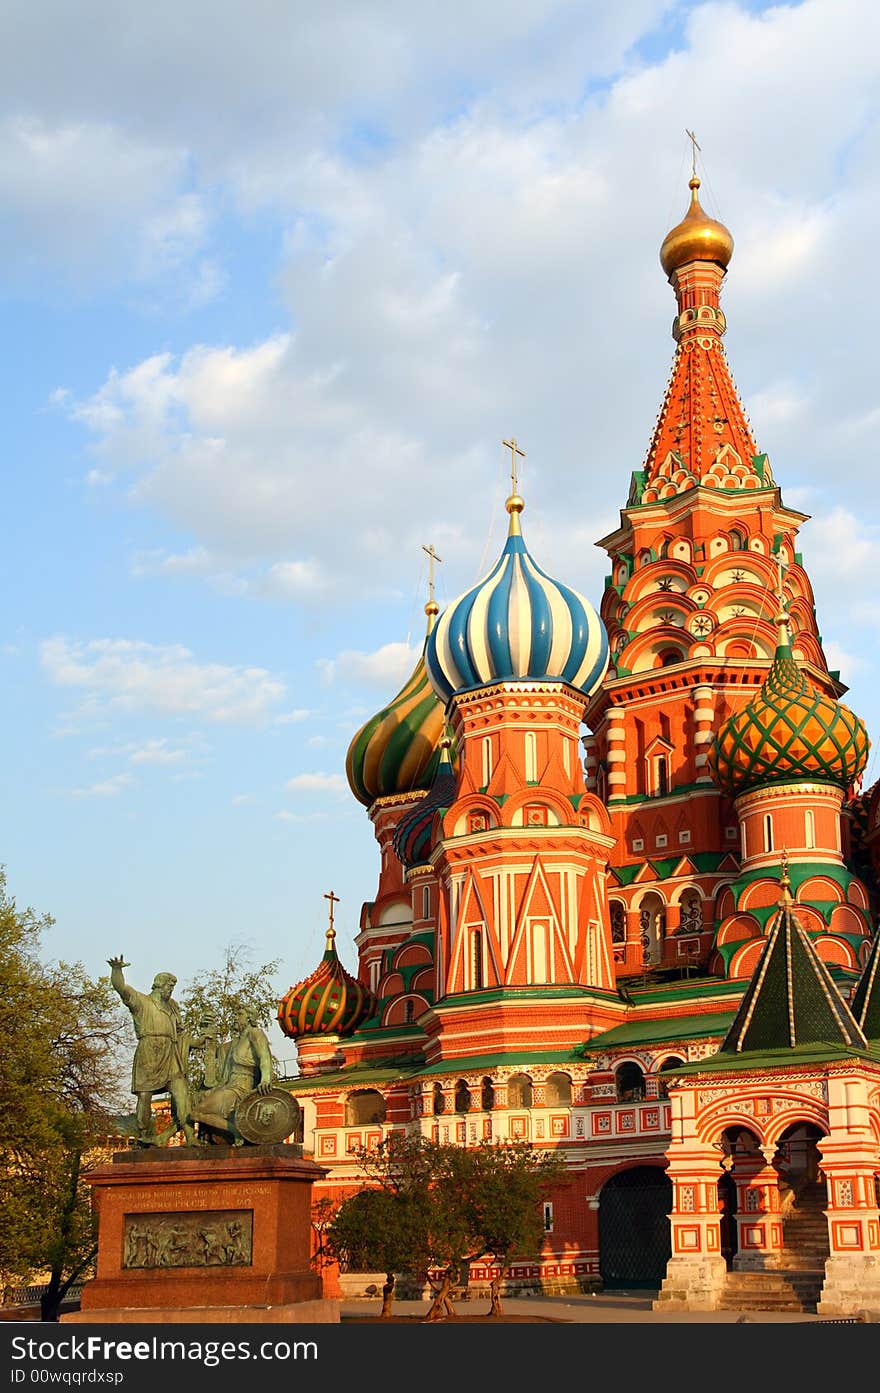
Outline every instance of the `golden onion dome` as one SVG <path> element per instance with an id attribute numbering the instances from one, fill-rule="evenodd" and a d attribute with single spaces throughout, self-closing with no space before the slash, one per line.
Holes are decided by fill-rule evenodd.
<path id="1" fill-rule="evenodd" d="M 724 225 L 706 214 L 699 201 L 698 194 L 701 180 L 694 174 L 689 182 L 691 193 L 691 203 L 684 218 L 667 233 L 660 250 L 660 262 L 667 277 L 689 262 L 698 260 L 714 262 L 726 268 L 730 261 L 734 244 L 732 235 Z"/>

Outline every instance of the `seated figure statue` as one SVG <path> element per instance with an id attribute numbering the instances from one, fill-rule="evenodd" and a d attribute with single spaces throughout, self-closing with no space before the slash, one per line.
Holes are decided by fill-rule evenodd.
<path id="1" fill-rule="evenodd" d="M 235 1018 L 236 1034 L 229 1041 L 218 1045 L 210 1021 L 203 1028 L 209 1045 L 205 1055 L 204 1090 L 197 1097 L 191 1113 L 192 1120 L 200 1124 L 200 1134 L 207 1129 L 210 1139 L 220 1140 L 210 1135 L 217 1132 L 225 1134 L 222 1140 L 232 1139 L 237 1146 L 243 1144 L 243 1139 L 235 1126 L 234 1111 L 241 1099 L 256 1090 L 263 1094 L 269 1093 L 272 1083 L 272 1062 L 268 1038 L 258 1024 L 259 1014 L 254 1008 L 240 1007 Z"/>

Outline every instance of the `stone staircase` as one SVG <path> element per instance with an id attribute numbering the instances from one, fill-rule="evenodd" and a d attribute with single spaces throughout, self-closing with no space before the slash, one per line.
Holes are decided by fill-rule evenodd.
<path id="1" fill-rule="evenodd" d="M 812 1184 L 801 1189 L 793 1208 L 783 1222 L 784 1245 L 779 1267 L 761 1272 L 729 1271 L 721 1302 L 722 1308 L 743 1311 L 759 1310 L 815 1312 L 824 1279 L 824 1266 L 829 1253 L 827 1223 L 824 1213 L 826 1198 L 824 1185 Z"/>

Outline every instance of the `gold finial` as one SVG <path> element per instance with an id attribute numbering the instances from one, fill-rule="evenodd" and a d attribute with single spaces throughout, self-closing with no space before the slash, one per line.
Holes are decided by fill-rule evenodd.
<path id="1" fill-rule="evenodd" d="M 334 926 L 334 910 L 335 904 L 341 901 L 332 890 L 328 893 L 324 893 L 324 898 L 329 901 L 329 925 L 326 934 L 326 948 L 329 949 L 333 948 L 336 932 Z"/>
<path id="2" fill-rule="evenodd" d="M 525 459 L 525 453 L 519 446 L 514 435 L 508 440 L 502 440 L 503 447 L 510 449 L 511 453 L 511 479 L 512 483 L 511 492 L 512 496 L 518 496 L 517 456 Z"/>
<path id="3" fill-rule="evenodd" d="M 511 495 L 507 498 L 505 506 L 510 518 L 508 535 L 511 536 L 520 534 L 519 515 L 524 509 L 524 501 L 518 492 L 517 457 L 525 458 L 525 453 L 518 444 L 514 435 L 510 439 L 502 441 L 503 446 L 511 450 L 511 482 L 512 488 Z"/>
<path id="4" fill-rule="evenodd" d="M 791 892 L 791 884 L 788 867 L 789 865 L 789 858 L 787 848 L 783 848 L 780 860 L 781 866 L 780 889 L 780 894 L 779 905 L 782 907 L 790 907 L 794 902 Z"/>
<path id="5" fill-rule="evenodd" d="M 783 646 L 789 646 L 791 637 L 790 628 L 791 621 L 788 612 L 783 587 L 783 576 L 785 568 L 785 563 L 780 552 L 776 555 L 777 575 L 775 592 L 778 602 L 778 610 L 774 621 L 777 626 L 777 644 Z"/>
<path id="6" fill-rule="evenodd" d="M 441 559 L 432 545 L 427 546 L 423 545 L 422 549 L 426 552 L 429 558 L 429 599 L 424 608 L 429 620 L 429 632 L 433 622 L 439 612 L 439 608 L 434 595 L 434 562 L 443 564 Z"/>
<path id="7" fill-rule="evenodd" d="M 694 187 L 693 181 L 696 180 L 696 187 L 699 187 L 700 182 L 698 178 L 696 169 L 697 151 L 702 151 L 698 143 L 694 133 L 686 128 L 686 135 L 691 142 L 692 146 L 692 181 L 690 186 Z"/>

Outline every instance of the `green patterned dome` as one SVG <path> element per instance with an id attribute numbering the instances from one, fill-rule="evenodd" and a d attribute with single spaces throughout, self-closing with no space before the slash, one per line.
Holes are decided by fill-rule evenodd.
<path id="1" fill-rule="evenodd" d="M 335 951 L 335 932 L 331 927 L 326 936 L 326 950 L 320 963 L 313 973 L 289 990 L 279 1002 L 277 1020 L 284 1034 L 293 1039 L 333 1033 L 340 1036 L 350 1035 L 375 1010 L 376 1002 L 370 992 L 344 969 Z"/>
<path id="2" fill-rule="evenodd" d="M 346 756 L 346 774 L 354 796 L 367 807 L 380 798 L 409 793 L 427 791 L 431 786 L 439 759 L 439 742 L 444 732 L 444 708 L 432 689 L 426 670 L 423 647 L 418 663 L 404 687 L 390 703 L 363 725 L 353 738 Z M 429 620 L 429 633 L 437 612 L 437 605 L 432 601 L 425 607 Z"/>
<path id="3" fill-rule="evenodd" d="M 779 615 L 780 639 L 772 666 L 757 696 L 722 725 L 709 752 L 709 767 L 715 781 L 731 798 L 765 784 L 803 779 L 830 782 L 848 791 L 866 766 L 870 743 L 863 723 L 847 707 L 812 688 L 793 657 L 787 633 L 788 616 Z"/>

